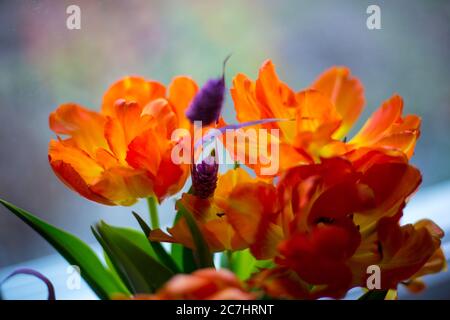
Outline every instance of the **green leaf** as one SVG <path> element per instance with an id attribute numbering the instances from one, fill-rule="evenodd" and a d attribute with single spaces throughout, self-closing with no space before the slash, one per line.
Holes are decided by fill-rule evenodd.
<path id="1" fill-rule="evenodd" d="M 113 227 L 102 221 L 96 225 L 96 229 L 92 230 L 108 255 L 118 274 L 133 294 L 144 293 L 152 293 L 160 287 L 172 277 L 173 272 L 162 264 L 153 256 L 154 252 L 149 250 L 151 247 L 144 236 L 140 233 L 134 230 L 131 233 L 129 229 Z M 145 241 L 145 243 L 141 240 L 137 240 L 136 233 Z"/>
<path id="2" fill-rule="evenodd" d="M 105 267 L 91 248 L 77 237 L 65 231 L 55 227 L 36 217 L 32 214 L 5 201 L 0 198 L 0 203 L 28 225 L 46 240 L 67 260 L 69 264 L 79 266 L 81 275 L 96 294 L 102 299 L 109 299 L 115 294 L 128 294 L 123 290 L 123 286 L 115 280 L 115 279 Z"/>
<path id="3" fill-rule="evenodd" d="M 239 279 L 244 280 L 248 279 L 255 270 L 256 260 L 252 254 L 251 254 L 249 249 L 244 249 L 246 250 L 236 251 L 232 253 L 230 259 L 230 263 L 229 261 L 231 271 L 233 271 Z"/>
<path id="4" fill-rule="evenodd" d="M 186 219 L 187 224 L 191 233 L 195 248 L 194 253 L 195 260 L 198 268 L 214 267 L 213 257 L 205 240 L 194 218 L 190 212 L 186 210 L 180 201 L 178 201 L 177 205 L 179 209 L 179 214 Z"/>
<path id="5" fill-rule="evenodd" d="M 150 247 L 146 238 L 142 233 L 136 230 L 129 228 L 117 227 L 109 226 L 112 228 L 130 241 L 149 255 L 155 257 L 155 254 L 151 247 Z M 122 273 L 122 270 L 116 265 L 121 262 L 115 260 L 115 255 L 111 254 L 109 256 L 105 249 L 104 250 L 105 261 L 111 273 L 124 284 L 126 290 L 131 290 L 132 286 L 128 283 L 128 279 L 126 275 Z M 92 230 L 97 240 L 102 246 L 104 248 L 109 248 L 109 247 L 100 235 L 94 230 Z"/>
<path id="6" fill-rule="evenodd" d="M 195 260 L 194 254 L 192 250 L 180 244 L 176 243 L 172 243 L 171 248 L 171 256 L 177 265 L 180 270 L 184 273 L 191 273 L 198 269 L 197 264 Z"/>
<path id="7" fill-rule="evenodd" d="M 119 274 L 111 260 L 105 251 L 103 251 L 103 256 L 107 267 L 109 271 L 112 275 L 115 278 L 116 282 L 120 284 L 123 291 L 127 293 L 127 296 L 130 296 L 131 294 L 122 280 Z"/>
<path id="8" fill-rule="evenodd" d="M 358 299 L 359 300 L 384 300 L 388 292 L 388 290 L 369 290 Z"/>
<path id="9" fill-rule="evenodd" d="M 109 265 L 110 271 L 115 278 L 121 280 L 127 289 L 128 292 L 133 292 L 133 288 L 126 274 L 120 266 L 120 262 L 116 256 L 113 253 L 110 247 L 104 240 L 101 235 L 97 232 L 95 228 L 91 226 L 91 230 L 96 239 L 103 249 L 106 262 Z"/>
<path id="10" fill-rule="evenodd" d="M 186 273 L 191 273 L 198 269 L 197 264 L 193 250 L 190 249 L 186 247 L 182 246 L 182 257 L 183 271 Z"/>
<path id="11" fill-rule="evenodd" d="M 136 212 L 132 211 L 132 213 L 135 218 L 139 224 L 141 228 L 141 229 L 147 238 L 151 231 L 151 229 L 148 225 Z"/>
<path id="12" fill-rule="evenodd" d="M 109 225 L 109 227 L 113 229 L 118 233 L 138 247 L 144 251 L 149 255 L 155 258 L 156 258 L 156 254 L 152 247 L 150 245 L 148 241 L 148 240 L 143 233 L 137 230 L 130 228 L 113 226 Z"/>
<path id="13" fill-rule="evenodd" d="M 232 252 L 230 251 L 224 251 L 218 254 L 220 254 L 220 267 L 223 268 L 231 270 L 231 258 Z"/>
<path id="14" fill-rule="evenodd" d="M 172 258 L 180 269 L 183 270 L 184 270 L 183 265 L 183 246 L 177 243 L 172 243 L 171 246 L 171 256 Z"/>
<path id="15" fill-rule="evenodd" d="M 249 249 L 243 249 L 245 250 L 236 251 L 232 252 L 228 251 L 222 253 L 221 262 L 223 267 L 229 269 L 235 273 L 238 278 L 244 281 L 248 279 L 251 275 L 257 271 L 262 268 L 271 268 L 275 266 L 272 260 L 257 260 L 251 253 Z"/>
<path id="16" fill-rule="evenodd" d="M 162 245 L 158 242 L 150 240 L 148 237 L 151 231 L 151 229 L 141 217 L 136 213 L 132 211 L 133 216 L 135 217 L 139 224 L 145 236 L 152 248 L 158 260 L 171 270 L 174 273 L 180 273 L 181 271 L 177 265 L 174 260 L 167 252 Z"/>

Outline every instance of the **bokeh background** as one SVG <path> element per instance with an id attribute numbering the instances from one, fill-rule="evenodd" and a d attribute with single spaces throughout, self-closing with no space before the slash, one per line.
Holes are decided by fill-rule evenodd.
<path id="1" fill-rule="evenodd" d="M 450 179 L 450 1 L 403 0 L 387 1 L 342 0 L 338 1 L 263 0 L 183 1 L 112 0 L 22 1 L 0 1 L 0 196 L 79 236 L 89 242 L 95 242 L 88 227 L 102 218 L 113 224 L 134 225 L 129 208 L 109 208 L 88 201 L 71 192 L 54 176 L 47 162 L 47 145 L 53 135 L 48 128 L 48 115 L 61 103 L 73 101 L 94 109 L 99 108 L 103 92 L 115 81 L 125 75 L 136 74 L 168 83 L 174 75 L 188 74 L 201 83 L 220 73 L 222 60 L 229 52 L 234 54 L 227 67 L 228 84 L 233 73 L 243 72 L 254 78 L 261 63 L 269 57 L 273 60 L 282 79 L 295 89 L 305 88 L 320 72 L 333 65 L 347 65 L 365 84 L 367 103 L 362 119 L 366 118 L 383 101 L 396 92 L 404 97 L 406 112 L 419 114 L 423 120 L 422 135 L 412 162 L 422 170 L 424 188 Z M 0 207 L 0 268 L 53 253 L 53 249 L 21 222 L 4 209 Z M 67 30 L 66 25 L 66 9 L 71 3 L 81 7 L 81 30 Z M 366 9 L 371 3 L 381 6 L 382 30 L 368 30 Z M 163 207 L 163 223 L 172 218 L 173 200 L 168 199 Z M 225 110 L 228 121 L 234 118 L 229 96 Z M 449 207 L 443 209 L 442 220 L 450 219 Z M 134 209 L 143 213 L 146 209 L 144 203 L 138 203 Z"/>

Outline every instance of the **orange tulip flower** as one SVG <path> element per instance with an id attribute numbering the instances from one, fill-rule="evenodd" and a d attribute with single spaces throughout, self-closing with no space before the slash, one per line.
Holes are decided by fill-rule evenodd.
<path id="1" fill-rule="evenodd" d="M 258 191 L 246 188 L 239 191 L 247 197 L 242 199 L 237 193 L 231 193 L 228 202 L 232 208 L 228 213 L 228 220 L 240 219 L 240 223 L 233 225 L 236 232 L 246 239 L 254 256 L 259 259 L 273 258 L 278 267 L 265 270 L 253 277 L 252 282 L 255 287 L 263 287 L 270 296 L 290 298 L 342 297 L 350 288 L 357 286 L 365 287 L 368 275 L 366 271 L 369 265 L 377 265 L 381 268 L 382 288 L 395 289 L 399 283 L 413 279 L 424 274 L 440 271 L 444 264 L 439 246 L 442 233 L 432 222 L 420 222 L 415 225 L 400 226 L 398 220 L 408 198 L 417 188 L 421 180 L 420 172 L 408 164 L 406 157 L 389 155 L 379 151 L 372 151 L 353 163 L 343 158 L 324 159 L 320 164 L 298 166 L 287 171 L 281 178 L 277 186 L 277 194 L 282 210 L 268 213 L 253 204 L 246 206 L 247 199 L 253 199 Z M 251 215 L 248 221 L 243 220 Z"/>
<path id="2" fill-rule="evenodd" d="M 137 77 L 127 77 L 115 83 L 105 94 L 100 112 L 91 111 L 74 103 L 62 105 L 50 115 L 49 122 L 50 128 L 58 135 L 58 139 L 50 141 L 49 150 L 49 162 L 57 176 L 70 188 L 86 198 L 106 205 L 132 205 L 137 199 L 154 195 L 160 200 L 177 192 L 182 188 L 189 174 L 189 165 L 175 165 L 171 160 L 171 150 L 176 142 L 171 141 L 171 133 L 178 128 L 190 129 L 191 125 L 184 113 L 198 89 L 196 83 L 188 77 L 176 77 L 166 90 L 162 84 Z M 67 136 L 64 140 L 60 135 Z"/>
<path id="3" fill-rule="evenodd" d="M 133 299 L 144 300 L 251 300 L 256 299 L 255 295 L 246 291 L 243 285 L 233 273 L 224 269 L 218 270 L 212 269 L 201 269 L 196 271 L 189 275 L 180 274 L 175 276 L 171 279 L 160 289 L 154 295 L 138 295 Z"/>
<path id="4" fill-rule="evenodd" d="M 351 75 L 346 67 L 334 67 L 326 71 L 306 90 L 295 91 L 279 80 L 273 63 L 269 60 L 261 66 L 257 80 L 253 81 L 243 74 L 239 74 L 234 78 L 231 90 L 238 121 L 245 122 L 269 118 L 276 118 L 290 120 L 276 123 L 261 124 L 257 127 L 268 129 L 280 129 L 280 172 L 297 165 L 315 163 L 324 157 L 342 156 L 353 150 L 367 147 L 401 151 L 411 158 L 420 130 L 420 118 L 415 115 L 402 116 L 403 102 L 401 96 L 395 95 L 384 103 L 368 120 L 355 137 L 347 142 L 346 136 L 358 118 L 363 108 L 365 101 L 363 88 L 359 80 Z M 248 164 L 259 174 L 262 163 Z M 230 150 L 236 157 L 235 150 Z"/>

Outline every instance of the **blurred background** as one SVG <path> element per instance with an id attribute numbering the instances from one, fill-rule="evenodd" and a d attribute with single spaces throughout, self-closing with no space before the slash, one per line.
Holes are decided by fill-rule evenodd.
<path id="1" fill-rule="evenodd" d="M 42 218 L 77 235 L 88 242 L 95 242 L 88 227 L 102 218 L 113 224 L 136 226 L 128 208 L 110 208 L 85 200 L 65 187 L 52 173 L 47 160 L 48 141 L 55 136 L 48 130 L 48 114 L 63 102 L 75 102 L 98 110 L 104 92 L 115 80 L 133 73 L 168 84 L 174 75 L 189 74 L 201 84 L 210 77 L 220 74 L 223 58 L 232 51 L 233 55 L 227 67 L 228 84 L 233 73 L 243 72 L 254 78 L 262 62 L 269 57 L 276 65 L 280 78 L 297 90 L 308 86 L 320 72 L 333 65 L 347 65 L 364 84 L 367 101 L 365 110 L 357 127 L 385 100 L 396 92 L 404 97 L 406 113 L 417 113 L 423 118 L 422 133 L 413 161 L 423 172 L 423 187 L 411 204 L 409 219 L 430 215 L 450 233 L 450 184 L 446 183 L 450 176 L 450 4 L 448 0 L 346 1 L 252 0 L 193 1 L 102 0 L 41 1 L 0 1 L 0 197 L 27 209 Z M 54 253 L 53 248 L 2 207 L 0 211 L 0 270 Z M 76 3 L 81 9 L 81 30 L 68 30 L 66 26 L 66 7 Z M 381 7 L 381 30 L 368 30 L 366 9 L 372 3 Z M 170 199 L 163 204 L 163 224 L 171 221 L 174 202 Z M 226 105 L 226 118 L 231 121 L 234 117 L 229 96 Z M 145 203 L 139 203 L 133 209 L 145 214 Z M 437 288 L 430 291 L 436 297 L 446 297 Z"/>

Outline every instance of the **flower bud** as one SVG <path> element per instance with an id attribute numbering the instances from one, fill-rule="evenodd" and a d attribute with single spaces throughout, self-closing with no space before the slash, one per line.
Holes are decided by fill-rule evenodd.
<path id="1" fill-rule="evenodd" d="M 225 82 L 224 71 L 222 76 L 218 78 L 210 79 L 206 82 L 196 95 L 186 112 L 186 117 L 193 123 L 196 121 L 201 121 L 203 126 L 207 126 L 216 122 L 217 122 L 220 116 L 224 100 L 225 88 Z M 228 56 L 224 61 L 223 68 L 225 68 L 225 65 L 230 56 Z"/>
<path id="2" fill-rule="evenodd" d="M 201 198 L 206 199 L 212 195 L 213 195 L 217 185 L 217 181 L 218 169 L 219 168 L 218 164 L 215 160 L 215 156 L 210 156 L 205 159 L 199 164 L 193 164 L 191 174 L 192 179 L 193 193 L 197 196 Z"/>

